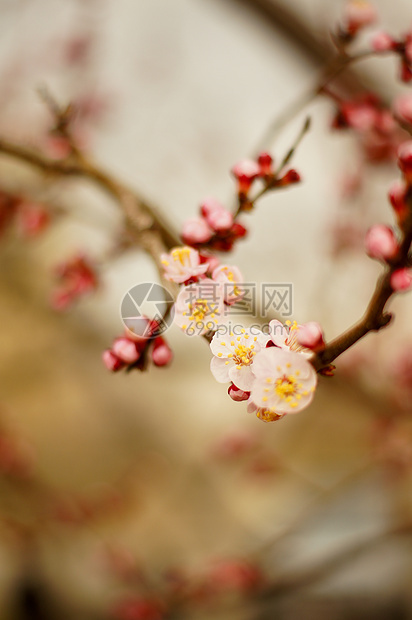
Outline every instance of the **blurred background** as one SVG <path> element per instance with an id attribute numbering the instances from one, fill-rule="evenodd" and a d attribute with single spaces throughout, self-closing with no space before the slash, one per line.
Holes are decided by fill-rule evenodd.
<path id="1" fill-rule="evenodd" d="M 166 334 L 175 356 L 171 367 L 111 375 L 101 362 L 101 353 L 122 331 L 119 309 L 123 295 L 133 285 L 158 278 L 154 265 L 138 248 L 115 252 L 123 221 L 117 205 L 90 182 L 43 174 L 0 153 L 1 192 L 49 207 L 56 216 L 46 231 L 32 239 L 16 223 L 0 228 L 0 340 L 1 344 L 0 455 L 0 615 L 2 620 L 130 620 L 172 618 L 272 619 L 412 619 L 412 540 L 397 527 L 412 519 L 411 473 L 412 459 L 412 356 L 411 299 L 402 295 L 391 304 L 397 319 L 384 333 L 371 335 L 337 361 L 336 378 L 322 378 L 311 408 L 274 424 L 264 424 L 231 399 L 209 372 L 210 352 L 202 339 L 189 339 L 174 327 Z M 329 98 L 319 98 L 269 135 L 267 129 L 313 86 L 332 49 L 330 37 L 345 3 L 317 0 L 0 0 L 0 136 L 55 156 L 61 145 L 48 134 L 53 120 L 41 94 L 46 89 L 62 105 L 72 102 L 77 110 L 77 140 L 96 162 L 152 201 L 179 231 L 185 219 L 196 215 L 201 200 L 210 195 L 232 207 L 236 190 L 228 170 L 263 145 L 280 162 L 309 113 L 313 123 L 292 161 L 304 182 L 287 190 L 265 196 L 254 213 L 243 217 L 249 233 L 227 260 L 239 266 L 247 281 L 293 283 L 293 319 L 319 321 L 330 339 L 362 316 L 381 268 L 363 253 L 363 234 L 372 223 L 394 221 L 387 199 L 388 186 L 398 175 L 394 158 L 374 162 L 354 133 L 330 131 L 335 109 Z M 57 266 L 80 251 L 99 265 L 101 284 L 96 292 L 61 314 L 51 308 Z M 386 103 L 407 88 L 397 80 L 397 58 L 365 59 L 333 83 L 345 97 L 372 88 Z M 375 0 L 382 27 L 397 36 L 412 26 L 411 2 Z M 360 36 L 354 49 L 366 49 L 370 32 Z"/>

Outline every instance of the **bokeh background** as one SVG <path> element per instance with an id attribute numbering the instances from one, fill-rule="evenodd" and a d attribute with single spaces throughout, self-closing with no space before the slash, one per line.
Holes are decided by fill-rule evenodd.
<path id="1" fill-rule="evenodd" d="M 5 465 L 1 481 L 0 606 L 2 619 L 110 619 L 119 600 L 161 591 L 171 570 L 198 577 L 217 561 L 230 558 L 257 562 L 268 581 L 281 584 L 245 601 L 240 595 L 176 610 L 175 618 L 384 619 L 412 618 L 410 538 L 386 534 L 411 516 L 411 432 L 407 415 L 392 425 L 384 423 L 399 406 L 393 370 L 411 347 L 411 300 L 403 295 L 392 304 L 397 319 L 387 331 L 370 337 L 337 362 L 337 377 L 321 381 L 314 404 L 300 415 L 266 425 L 231 400 L 209 372 L 210 351 L 201 339 L 189 339 L 173 328 L 167 334 L 175 355 L 171 368 L 111 375 L 101 363 L 101 353 L 122 330 L 119 307 L 123 295 L 132 285 L 157 278 L 152 262 L 137 249 L 108 260 L 123 221 L 117 205 L 87 181 L 56 180 L 0 155 L 0 187 L 68 210 L 42 237 L 29 242 L 10 231 L 0 239 L 1 429 L 15 439 L 30 465 L 29 479 L 12 476 Z M 0 0 L 0 134 L 23 144 L 46 148 L 51 116 L 38 91 L 46 87 L 62 105 L 72 100 L 80 110 L 79 138 L 98 163 L 145 195 L 179 228 L 207 195 L 232 206 L 235 187 L 228 171 L 234 163 L 256 151 L 271 124 L 311 87 L 331 51 L 329 32 L 340 16 L 343 3 L 326 1 L 210 0 Z M 389 183 L 398 176 L 394 162 L 377 166 L 364 165 L 355 137 L 329 130 L 334 106 L 322 98 L 297 115 L 264 144 L 279 162 L 310 113 L 312 126 L 292 161 L 304 180 L 300 185 L 265 197 L 245 222 L 250 232 L 230 256 L 249 282 L 292 282 L 294 319 L 319 321 L 330 339 L 362 315 L 380 268 L 364 255 L 360 238 L 371 223 L 393 221 L 386 197 Z M 102 287 L 67 313 L 58 314 L 50 308 L 54 266 L 80 250 L 102 264 Z M 398 85 L 396 58 L 365 60 L 338 82 L 343 92 L 372 87 L 387 101 L 407 87 Z M 385 29 L 396 34 L 411 26 L 412 16 L 409 0 L 374 1 Z M 126 579 L 117 565 L 135 563 L 149 580 Z M 357 194 L 345 194 L 349 180 L 362 177 Z M 409 409 L 411 392 L 402 393 L 402 408 Z M 366 34 L 357 44 L 360 50 L 369 42 Z"/>

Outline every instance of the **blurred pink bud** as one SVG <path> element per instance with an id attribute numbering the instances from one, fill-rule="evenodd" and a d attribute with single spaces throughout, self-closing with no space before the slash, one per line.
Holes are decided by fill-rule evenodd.
<path id="1" fill-rule="evenodd" d="M 403 142 L 400 146 L 397 153 L 398 157 L 398 164 L 400 168 L 404 174 L 407 181 L 410 182 L 412 181 L 412 140 L 408 140 L 410 141 Z"/>
<path id="2" fill-rule="evenodd" d="M 395 257 L 398 251 L 399 247 L 396 237 L 392 229 L 387 226 L 379 224 L 371 227 L 367 232 L 365 238 L 365 245 L 368 256 L 372 258 L 385 261 L 392 259 Z"/>
<path id="3" fill-rule="evenodd" d="M 399 292 L 406 291 L 410 289 L 412 285 L 412 272 L 404 267 L 393 272 L 391 276 L 390 282 L 391 286 L 394 291 Z"/>
<path id="4" fill-rule="evenodd" d="M 259 155 L 257 160 L 260 168 L 260 175 L 263 176 L 268 176 L 273 174 L 273 160 L 270 154 L 266 152 L 263 152 Z"/>
<path id="5" fill-rule="evenodd" d="M 231 212 L 225 209 L 221 209 L 223 210 L 213 212 L 208 216 L 207 221 L 213 230 L 217 232 L 229 230 L 233 224 L 233 216 Z"/>
<path id="6" fill-rule="evenodd" d="M 405 48 L 404 52 L 406 61 L 411 64 L 412 64 L 412 37 L 410 33 L 409 34 L 405 43 Z"/>
<path id="7" fill-rule="evenodd" d="M 63 311 L 69 308 L 73 304 L 75 297 L 71 292 L 63 288 L 58 288 L 51 294 L 50 304 L 53 310 L 59 311 Z"/>
<path id="8" fill-rule="evenodd" d="M 192 218 L 187 220 L 183 225 L 181 237 L 184 242 L 189 245 L 194 245 L 206 243 L 210 240 L 213 235 L 213 232 L 207 223 L 204 218 Z"/>
<path id="9" fill-rule="evenodd" d="M 303 347 L 307 348 L 316 352 L 322 350 L 325 345 L 323 333 L 321 326 L 316 322 L 308 322 L 298 327 L 297 334 L 297 340 L 299 344 Z"/>
<path id="10" fill-rule="evenodd" d="M 408 123 L 412 124 L 412 94 L 408 93 L 400 96 L 395 100 L 394 105 L 394 111 L 400 118 Z"/>
<path id="11" fill-rule="evenodd" d="M 135 342 L 125 337 L 121 337 L 116 339 L 113 343 L 112 348 L 113 353 L 122 361 L 128 364 L 134 363 L 140 356 L 139 351 Z"/>
<path id="12" fill-rule="evenodd" d="M 27 238 L 34 237 L 46 229 L 50 222 L 49 214 L 43 206 L 33 203 L 22 202 L 19 206 L 17 213 L 17 226 L 19 234 L 23 237 Z"/>
<path id="13" fill-rule="evenodd" d="M 371 41 L 371 45 L 372 49 L 376 52 L 384 52 L 393 50 L 396 45 L 396 41 L 387 33 L 383 31 L 377 33 L 372 37 Z"/>
<path id="14" fill-rule="evenodd" d="M 234 222 L 234 223 L 231 229 L 231 233 L 235 239 L 245 237 L 247 234 L 247 229 L 242 225 L 238 222 Z"/>
<path id="15" fill-rule="evenodd" d="M 389 199 L 394 210 L 397 216 L 399 224 L 402 224 L 409 212 L 408 204 L 407 203 L 408 185 L 403 181 L 396 180 L 391 184 L 388 195 Z"/>
<path id="16" fill-rule="evenodd" d="M 376 11 L 372 4 L 371 4 L 365 0 L 350 0 L 347 4 L 344 11 L 344 22 L 349 33 L 354 34 L 360 29 L 370 25 L 376 21 L 377 17 Z"/>
<path id="17" fill-rule="evenodd" d="M 213 454 L 218 458 L 224 460 L 228 460 L 239 457 L 252 451 L 259 446 L 257 436 L 245 431 L 236 431 L 238 432 L 224 436 L 217 441 L 213 448 Z"/>
<path id="18" fill-rule="evenodd" d="M 124 362 L 117 357 L 112 351 L 108 349 L 103 352 L 102 357 L 103 362 L 107 369 L 114 372 L 121 369 L 124 365 Z"/>
<path id="19" fill-rule="evenodd" d="M 123 601 L 116 606 L 113 612 L 113 616 L 115 620 L 161 620 L 164 616 L 157 602 L 150 599 L 140 598 L 136 598 Z"/>
<path id="20" fill-rule="evenodd" d="M 260 568 L 254 564 L 239 560 L 222 560 L 211 569 L 210 576 L 210 580 L 213 586 L 219 589 L 228 589 L 242 591 L 248 591 L 256 589 L 262 583 L 263 577 Z"/>
<path id="21" fill-rule="evenodd" d="M 205 200 L 200 207 L 201 213 L 206 220 L 207 224 L 216 232 L 229 230 L 233 224 L 233 215 L 226 208 L 213 198 Z"/>
<path id="22" fill-rule="evenodd" d="M 238 194 L 247 194 L 253 182 L 260 174 L 260 166 L 255 161 L 246 159 L 239 162 L 232 168 L 231 172 L 234 177 L 238 180 Z"/>
<path id="23" fill-rule="evenodd" d="M 407 62 L 405 58 L 404 58 L 401 63 L 400 68 L 400 78 L 402 82 L 407 83 L 411 82 L 412 80 L 412 69 L 409 63 L 410 62 Z"/>
<path id="24" fill-rule="evenodd" d="M 154 342 L 152 353 L 152 359 L 154 364 L 159 367 L 165 366 L 171 363 L 173 357 L 173 353 L 171 349 L 166 342 L 162 337 L 157 337 Z"/>
<path id="25" fill-rule="evenodd" d="M 284 176 L 277 181 L 277 186 L 286 186 L 291 184 L 300 182 L 301 178 L 299 174 L 296 170 L 292 169 L 290 169 Z"/>
<path id="26" fill-rule="evenodd" d="M 228 393 L 231 398 L 236 402 L 241 402 L 249 399 L 250 395 L 250 392 L 247 392 L 242 390 L 238 388 L 233 384 L 228 388 Z"/>

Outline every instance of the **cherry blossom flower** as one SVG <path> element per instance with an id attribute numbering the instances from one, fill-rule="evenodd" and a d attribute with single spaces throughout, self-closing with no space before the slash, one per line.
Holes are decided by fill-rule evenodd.
<path id="1" fill-rule="evenodd" d="M 225 322 L 223 293 L 221 284 L 208 280 L 204 280 L 198 284 L 192 284 L 183 288 L 178 295 L 175 305 L 174 323 L 180 327 L 187 335 L 202 335 L 213 329 L 217 329 L 218 325 Z"/>
<path id="2" fill-rule="evenodd" d="M 223 286 L 224 300 L 228 305 L 232 305 L 243 297 L 245 291 L 238 285 L 243 282 L 243 277 L 240 271 L 236 266 L 220 265 L 212 272 L 212 279 L 216 282 L 220 282 Z"/>
<path id="3" fill-rule="evenodd" d="M 171 250 L 170 254 L 161 254 L 161 261 L 165 271 L 165 277 L 170 281 L 180 284 L 185 282 L 191 278 L 204 274 L 208 268 L 208 263 L 201 263 L 198 251 L 187 246 L 183 246 L 181 247 L 177 247 Z"/>
<path id="4" fill-rule="evenodd" d="M 256 334 L 257 330 L 253 329 L 242 328 L 239 336 L 230 331 L 228 334 L 216 332 L 210 344 L 211 350 L 214 356 L 211 361 L 211 371 L 216 380 L 220 383 L 225 383 L 231 381 L 240 390 L 247 392 L 252 389 L 254 378 L 252 367 L 255 355 L 262 349 L 259 340 L 266 337 L 260 332 Z"/>
<path id="5" fill-rule="evenodd" d="M 316 322 L 308 322 L 299 327 L 297 331 L 297 342 L 303 347 L 311 350 L 315 352 L 322 350 L 325 346 L 324 338 L 322 329 L 320 325 Z"/>
<path id="6" fill-rule="evenodd" d="M 269 322 L 269 328 L 268 341 L 271 341 L 275 346 L 285 350 L 297 352 L 305 357 L 309 357 L 314 353 L 309 349 L 302 346 L 297 339 L 298 330 L 303 327 L 295 322 L 286 321 L 284 325 L 276 319 Z"/>
<path id="7" fill-rule="evenodd" d="M 279 420 L 287 414 L 280 414 L 263 407 L 259 407 L 251 401 L 249 401 L 247 409 L 247 413 L 255 413 L 258 418 L 259 419 L 265 422 L 274 422 Z"/>
<path id="8" fill-rule="evenodd" d="M 317 383 L 317 375 L 312 365 L 302 355 L 289 351 L 283 351 L 271 346 L 261 351 L 256 355 L 253 366 L 255 378 L 251 392 L 251 400 L 258 408 L 262 408 L 271 413 L 279 414 L 296 413 L 307 407 L 312 400 Z"/>

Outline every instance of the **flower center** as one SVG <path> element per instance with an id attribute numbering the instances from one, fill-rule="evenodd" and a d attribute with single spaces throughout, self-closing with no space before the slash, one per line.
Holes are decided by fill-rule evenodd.
<path id="1" fill-rule="evenodd" d="M 197 322 L 202 322 L 205 316 L 210 313 L 210 309 L 206 299 L 198 298 L 193 304 L 191 303 L 188 304 L 191 315 L 189 320 L 194 320 Z"/>
<path id="2" fill-rule="evenodd" d="M 305 349 L 298 343 L 297 338 L 298 326 L 295 320 L 292 325 L 288 320 L 285 324 L 289 326 L 290 325 L 289 329 L 289 333 L 285 340 L 285 344 L 291 351 L 300 352 Z"/>
<path id="3" fill-rule="evenodd" d="M 280 398 L 285 399 L 294 397 L 297 393 L 299 389 L 299 385 L 295 376 L 291 375 L 288 376 L 284 375 L 284 376 L 276 380 L 274 388 L 276 393 Z"/>
<path id="4" fill-rule="evenodd" d="M 233 360 L 238 366 L 247 365 L 252 364 L 253 358 L 256 354 L 252 347 L 248 347 L 244 345 L 240 344 L 234 349 Z"/>
<path id="5" fill-rule="evenodd" d="M 185 247 L 180 247 L 182 248 L 177 248 L 172 251 L 171 254 L 172 257 L 175 262 L 179 262 L 183 266 L 187 265 L 189 263 L 190 249 L 191 248 Z"/>

